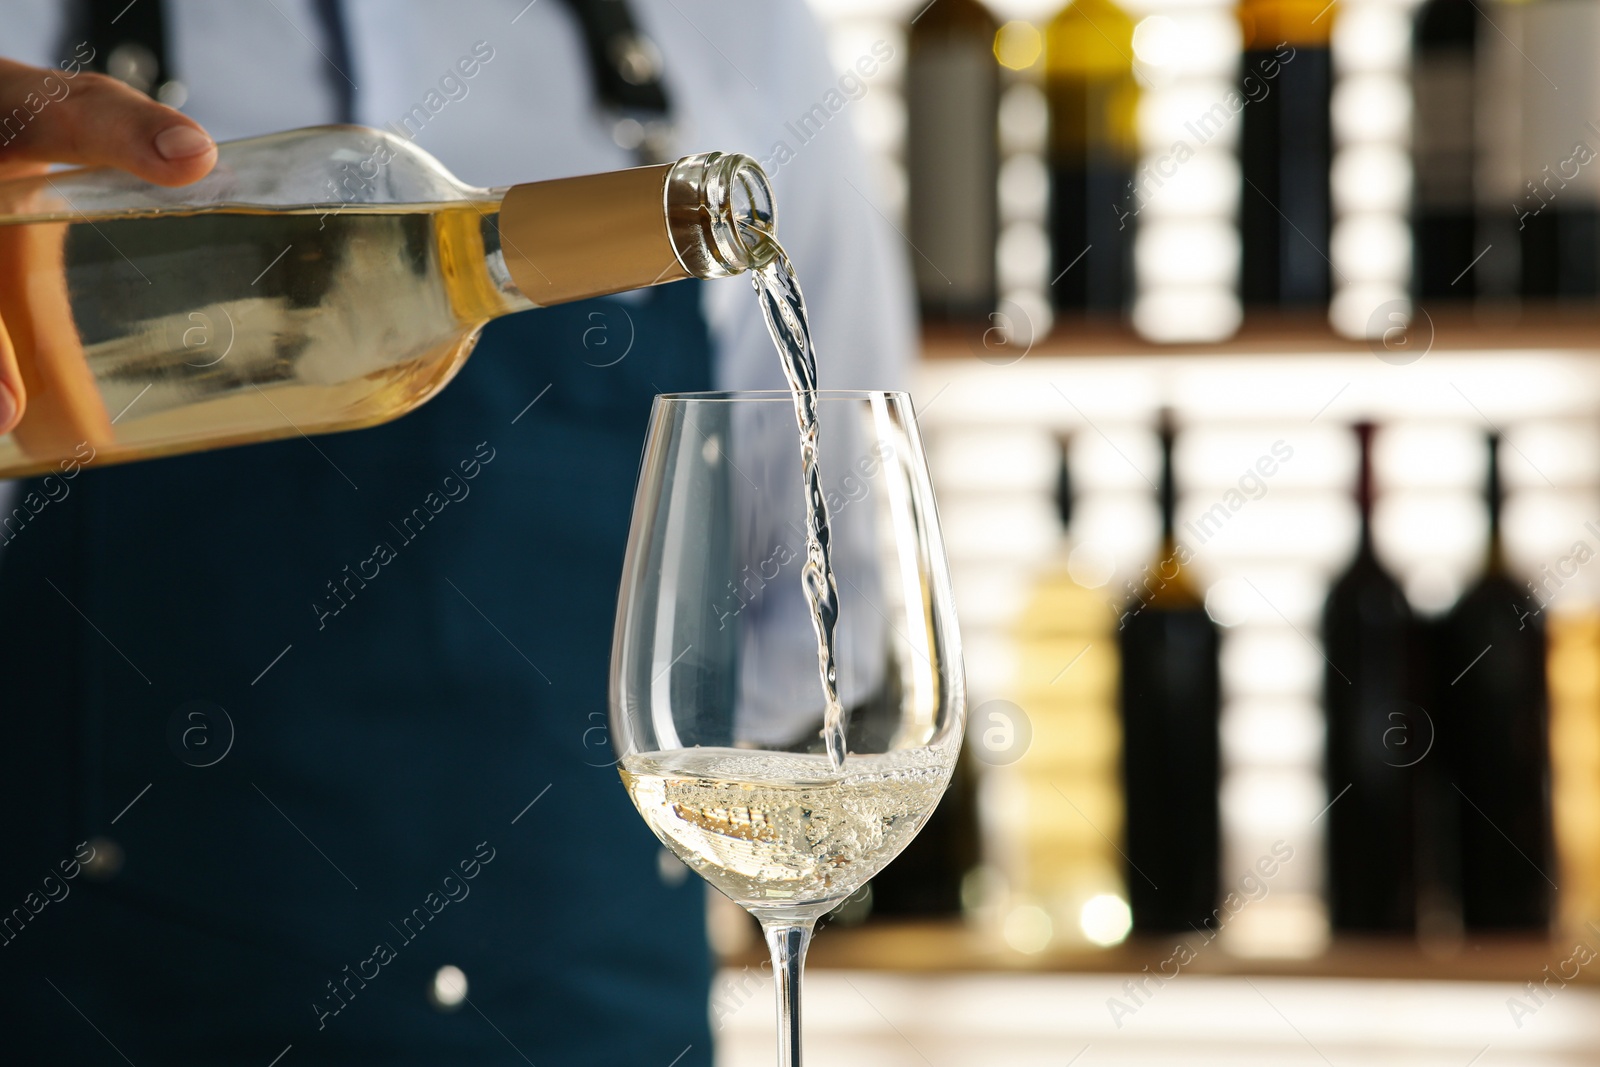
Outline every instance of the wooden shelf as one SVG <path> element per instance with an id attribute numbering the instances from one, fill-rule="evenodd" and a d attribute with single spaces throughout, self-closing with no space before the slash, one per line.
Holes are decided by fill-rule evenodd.
<path id="1" fill-rule="evenodd" d="M 1148 966 L 1152 972 L 1172 974 L 1177 944 L 1186 942 L 1194 956 L 1180 971 L 1201 974 L 1387 980 L 1499 981 L 1517 984 L 1542 981 L 1546 965 L 1553 973 L 1579 971 L 1573 982 L 1600 985 L 1600 956 L 1582 968 L 1572 959 L 1576 943 L 1600 950 L 1600 940 L 1590 931 L 1559 940 L 1530 937 L 1470 937 L 1458 944 L 1423 947 L 1408 938 L 1338 938 L 1320 955 L 1301 959 L 1244 958 L 1228 954 L 1220 942 L 1205 944 L 1199 934 L 1135 940 L 1104 950 L 1078 948 L 1027 955 L 1012 950 L 958 922 L 877 922 L 855 928 L 830 927 L 820 930 L 808 953 L 807 968 L 885 971 L 919 974 L 960 973 L 1138 973 Z M 764 959 L 758 945 L 726 961 L 731 966 L 759 965 Z"/>
<path id="2" fill-rule="evenodd" d="M 1051 357 L 1094 356 L 1276 356 L 1313 353 L 1368 353 L 1376 343 L 1344 338 L 1334 333 L 1322 314 L 1253 313 L 1233 337 L 1218 343 L 1159 345 L 1140 339 L 1125 320 L 1114 318 L 1060 318 L 1049 335 L 1036 340 L 1027 355 Z M 1419 316 L 1414 323 L 1412 344 L 1426 344 L 1427 325 L 1431 325 L 1431 350 L 1453 352 L 1526 350 L 1531 348 L 1600 351 L 1600 309 L 1593 304 L 1527 303 L 1517 306 L 1479 308 L 1463 307 L 1426 308 L 1426 320 Z M 995 324 L 981 322 L 963 325 L 932 323 L 923 326 L 923 356 L 932 360 L 986 358 L 999 363 L 1012 357 L 1015 350 L 992 346 L 985 347 L 985 335 Z"/>

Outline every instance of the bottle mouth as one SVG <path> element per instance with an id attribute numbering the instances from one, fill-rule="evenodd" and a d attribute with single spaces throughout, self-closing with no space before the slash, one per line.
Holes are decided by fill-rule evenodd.
<path id="1" fill-rule="evenodd" d="M 684 157 L 670 167 L 664 187 L 664 201 L 669 237 L 680 264 L 693 276 L 703 278 L 727 277 L 764 265 L 777 255 L 775 206 L 769 179 L 756 160 L 744 154 L 711 152 Z"/>

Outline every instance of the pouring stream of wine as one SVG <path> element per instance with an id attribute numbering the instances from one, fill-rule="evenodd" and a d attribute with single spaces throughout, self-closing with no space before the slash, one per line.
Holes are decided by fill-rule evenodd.
<path id="1" fill-rule="evenodd" d="M 806 553 L 801 579 L 816 635 L 818 664 L 825 699 L 824 738 L 833 771 L 842 771 L 846 752 L 846 716 L 838 696 L 833 638 L 838 616 L 838 590 L 830 559 L 829 515 L 821 481 L 818 451 L 816 356 L 801 291 L 787 255 L 772 234 L 759 226 L 745 223 L 741 234 L 750 245 L 754 267 L 751 274 L 769 332 L 779 353 L 784 374 L 791 391 L 800 440 L 803 486 L 806 499 Z"/>

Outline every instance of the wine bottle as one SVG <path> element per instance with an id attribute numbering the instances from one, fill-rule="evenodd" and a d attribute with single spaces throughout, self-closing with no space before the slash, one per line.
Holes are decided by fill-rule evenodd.
<path id="1" fill-rule="evenodd" d="M 960 916 L 962 909 L 962 887 L 967 874 L 980 863 L 977 805 L 977 778 L 969 753 L 963 752 L 955 767 L 946 792 L 916 837 L 909 843 L 892 864 L 880 871 L 871 881 L 871 916 L 886 918 L 939 918 Z"/>
<path id="2" fill-rule="evenodd" d="M 1595 819 L 1600 810 L 1600 747 L 1592 742 L 1600 733 L 1600 611 L 1593 605 L 1568 605 L 1561 613 L 1551 615 L 1546 622 L 1550 708 L 1551 813 L 1560 883 L 1558 921 L 1600 919 L 1600 833 L 1596 833 Z"/>
<path id="3" fill-rule="evenodd" d="M 910 28 L 906 81 L 908 116 L 906 162 L 909 185 L 909 238 L 921 254 L 912 257 L 921 311 L 925 319 L 982 319 L 993 311 L 997 302 L 995 257 L 998 222 L 998 128 L 999 70 L 993 47 L 998 23 L 979 0 L 942 0 L 924 10 Z"/>
<path id="4" fill-rule="evenodd" d="M 1501 536 L 1500 439 L 1495 433 L 1488 437 L 1487 494 L 1489 541 L 1485 571 L 1448 614 L 1442 626 L 1439 654 L 1439 729 L 1456 805 L 1462 920 L 1467 929 L 1545 930 L 1551 917 L 1551 839 L 1549 793 L 1549 718 L 1544 617 L 1531 611 L 1526 592 L 1508 573 Z"/>
<path id="5" fill-rule="evenodd" d="M 1329 41 L 1337 7 L 1314 0 L 1243 0 L 1238 11 L 1244 43 L 1242 95 L 1248 102 L 1243 106 L 1239 148 L 1242 174 L 1240 221 L 1242 246 L 1241 297 L 1247 305 L 1288 308 L 1326 305 L 1329 295 L 1331 119 L 1330 110 L 1332 75 Z"/>
<path id="6" fill-rule="evenodd" d="M 654 167 L 485 190 L 464 186 L 411 142 L 379 131 L 347 126 L 300 130 L 222 144 L 214 172 L 193 186 L 164 189 L 112 170 L 82 170 L 0 182 L 0 319 L 11 336 L 28 395 L 22 423 L 0 440 L 0 479 L 53 470 L 59 464 L 116 462 L 239 443 L 367 426 L 396 418 L 424 402 L 454 377 L 486 320 L 508 313 L 685 278 L 735 275 L 751 265 L 741 226 L 772 227 L 771 192 L 761 168 L 746 156 L 709 153 Z"/>
<path id="7" fill-rule="evenodd" d="M 1415 21 L 1412 72 L 1414 119 L 1412 126 L 1414 189 L 1413 226 L 1416 295 L 1422 300 L 1471 299 L 1476 289 L 1476 276 L 1468 269 L 1481 247 L 1476 242 L 1474 173 L 1476 55 L 1482 18 L 1472 0 L 1428 0 L 1419 8 Z"/>
<path id="8" fill-rule="evenodd" d="M 1421 744 L 1427 728 L 1416 700 L 1422 680 L 1415 667 L 1420 643 L 1411 610 L 1399 585 L 1376 557 L 1372 532 L 1373 484 L 1372 459 L 1373 425 L 1357 424 L 1360 458 L 1356 497 L 1361 519 L 1357 556 L 1332 586 L 1323 613 L 1325 741 L 1325 778 L 1330 804 L 1326 813 L 1328 892 L 1332 926 L 1339 931 L 1374 932 L 1411 931 L 1416 920 L 1416 879 L 1413 858 L 1417 765 L 1412 746 Z"/>
<path id="9" fill-rule="evenodd" d="M 1031 719 L 1027 749 L 1009 765 L 1020 786 L 1021 804 L 1000 804 L 994 820 L 993 861 L 1005 879 L 1014 905 L 1032 901 L 1056 918 L 1056 940 L 1071 941 L 1074 934 L 1100 945 L 1120 940 L 1128 931 L 1118 927 L 1115 914 L 1097 913 L 1091 901 L 1126 897 L 1122 858 L 1116 850 L 1122 819 L 1116 616 L 1108 611 L 1103 587 L 1110 567 L 1070 537 L 1075 498 L 1070 471 L 1070 442 L 1062 439 L 1053 497 L 1061 527 L 1060 549 L 1037 580 L 1015 630 L 1018 653 L 1016 701 Z M 989 734 L 995 724 L 976 712 L 969 721 L 969 743 L 986 749 L 993 740 L 1016 746 L 1016 733 Z"/>
<path id="10" fill-rule="evenodd" d="M 1524 71 L 1527 61 L 1521 46 L 1529 3 L 1497 3 L 1492 10 L 1492 32 L 1480 32 L 1474 59 L 1475 73 L 1472 98 L 1475 162 L 1472 180 L 1476 205 L 1475 230 L 1480 244 L 1474 254 L 1493 246 L 1469 272 L 1479 304 L 1507 309 L 1518 303 L 1522 289 L 1521 240 L 1526 218 L 1519 218 L 1519 205 L 1528 196 L 1523 173 Z"/>
<path id="11" fill-rule="evenodd" d="M 1160 429 L 1162 460 L 1160 491 L 1162 546 L 1158 558 L 1146 567 L 1120 622 L 1123 779 L 1126 813 L 1127 885 L 1135 932 L 1189 932 L 1215 920 L 1220 848 L 1219 783 L 1219 636 L 1185 568 L 1190 552 L 1175 539 L 1174 427 L 1164 414 Z"/>
<path id="12" fill-rule="evenodd" d="M 1515 208 L 1521 241 L 1522 295 L 1551 299 L 1591 299 L 1600 293 L 1600 128 L 1589 105 L 1600 90 L 1593 54 L 1600 45 L 1600 6 L 1589 0 L 1534 0 L 1521 10 L 1521 49 L 1527 70 L 1522 72 L 1521 183 Z"/>
<path id="13" fill-rule="evenodd" d="M 1128 303 L 1132 289 L 1132 252 L 1134 227 L 1126 216 L 1138 153 L 1135 123 L 1139 94 L 1132 63 L 1133 18 L 1111 0 L 1073 0 L 1046 26 L 1045 86 L 1049 110 L 1048 164 L 1051 172 L 1051 230 L 1053 302 L 1059 309 L 1119 314 Z"/>

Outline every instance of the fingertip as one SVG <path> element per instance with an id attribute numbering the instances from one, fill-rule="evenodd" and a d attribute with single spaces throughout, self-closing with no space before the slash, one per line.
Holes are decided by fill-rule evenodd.
<path id="1" fill-rule="evenodd" d="M 25 406 L 25 391 L 16 361 L 14 348 L 4 322 L 0 320 L 0 436 L 8 434 L 21 420 Z"/>
<path id="2" fill-rule="evenodd" d="M 215 143 L 202 130 L 188 125 L 180 124 L 167 127 L 158 133 L 154 139 L 154 146 L 161 157 L 170 162 L 187 160 L 215 150 Z"/>
<path id="3" fill-rule="evenodd" d="M 19 397 L 7 383 L 0 381 L 0 436 L 9 433 L 20 419 L 22 407 Z"/>
<path id="4" fill-rule="evenodd" d="M 217 161 L 217 149 L 215 143 L 203 130 L 191 125 L 180 124 L 167 127 L 156 134 L 152 141 L 152 146 L 161 161 L 147 177 L 159 184 L 173 186 L 189 184 L 202 178 L 211 171 Z"/>
<path id="5" fill-rule="evenodd" d="M 172 163 L 161 163 L 157 168 L 148 168 L 139 175 L 154 184 L 165 186 L 181 186 L 190 184 L 207 176 L 217 163 L 217 152 L 213 149 L 208 153 Z"/>

